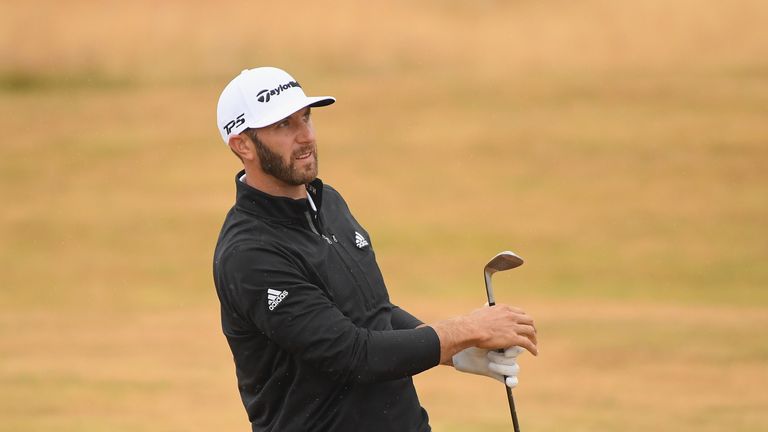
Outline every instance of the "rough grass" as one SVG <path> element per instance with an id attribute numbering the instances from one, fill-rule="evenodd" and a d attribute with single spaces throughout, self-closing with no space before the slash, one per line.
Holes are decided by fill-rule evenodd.
<path id="1" fill-rule="evenodd" d="M 320 141 L 321 177 L 341 190 L 369 231 L 395 301 L 427 320 L 438 319 L 483 303 L 480 268 L 495 252 L 511 248 L 528 260 L 521 269 L 495 277 L 499 299 L 524 306 L 538 318 L 543 355 L 525 358 L 517 400 L 525 430 L 765 431 L 768 348 L 761 333 L 768 315 L 767 216 L 768 108 L 768 7 L 757 1 L 551 2 L 392 2 L 376 5 L 345 1 L 333 7 L 305 1 L 286 10 L 244 2 L 215 5 L 202 2 L 26 2 L 6 6 L 0 17 L 0 123 L 4 133 L 0 153 L 0 373 L 0 431 L 146 431 L 246 430 L 245 416 L 237 396 L 230 354 L 220 333 L 210 271 L 212 249 L 222 218 L 233 198 L 232 178 L 238 162 L 221 143 L 214 125 L 215 100 L 227 79 L 244 67 L 273 63 L 291 70 L 310 93 L 336 95 L 339 103 L 314 115 Z M 503 390 L 491 382 L 439 368 L 416 378 L 436 431 L 509 430 Z M 30 34 L 33 22 L 47 30 Z"/>

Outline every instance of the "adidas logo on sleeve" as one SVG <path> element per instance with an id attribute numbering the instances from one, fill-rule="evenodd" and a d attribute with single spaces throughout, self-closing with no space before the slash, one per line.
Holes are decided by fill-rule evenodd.
<path id="1" fill-rule="evenodd" d="M 270 311 L 274 310 L 283 299 L 288 295 L 288 291 L 281 291 L 272 289 L 268 289 L 268 307 Z"/>

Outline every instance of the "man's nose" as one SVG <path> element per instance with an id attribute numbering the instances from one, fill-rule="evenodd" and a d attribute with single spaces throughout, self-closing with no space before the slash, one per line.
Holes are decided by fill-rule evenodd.
<path id="1" fill-rule="evenodd" d="M 301 125 L 301 129 L 298 136 L 298 140 L 303 143 L 313 142 L 315 139 L 315 135 L 314 130 L 311 123 L 305 123 Z"/>

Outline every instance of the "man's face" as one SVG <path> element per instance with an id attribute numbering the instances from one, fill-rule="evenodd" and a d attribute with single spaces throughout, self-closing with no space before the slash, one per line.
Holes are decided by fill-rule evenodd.
<path id="1" fill-rule="evenodd" d="M 306 184 L 315 179 L 318 174 L 318 160 L 316 143 L 311 118 L 310 108 L 307 107 L 276 123 L 257 130 L 257 139 L 253 140 L 260 162 L 260 166 L 263 172 L 288 185 L 295 186 Z"/>

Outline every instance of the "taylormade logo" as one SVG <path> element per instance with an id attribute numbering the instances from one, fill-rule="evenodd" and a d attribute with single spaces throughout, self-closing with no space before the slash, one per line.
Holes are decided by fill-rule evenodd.
<path id="1" fill-rule="evenodd" d="M 274 310 L 281 301 L 288 295 L 288 291 L 281 291 L 272 289 L 268 289 L 268 307 L 270 311 Z"/>
<path id="2" fill-rule="evenodd" d="M 289 82 L 281 85 L 271 90 L 267 89 L 262 90 L 257 93 L 257 101 L 264 103 L 269 102 L 272 96 L 276 96 L 280 95 L 282 91 L 295 87 L 301 87 L 298 82 L 294 81 Z"/>

